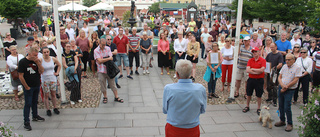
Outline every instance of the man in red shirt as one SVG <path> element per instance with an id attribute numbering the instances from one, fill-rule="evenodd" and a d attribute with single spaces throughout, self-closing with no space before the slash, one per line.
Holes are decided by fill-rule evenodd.
<path id="1" fill-rule="evenodd" d="M 211 27 L 216 29 L 214 30 L 218 32 L 219 32 L 220 25 L 218 21 L 219 20 L 215 20 L 215 24 Z"/>
<path id="2" fill-rule="evenodd" d="M 264 71 L 266 67 L 266 61 L 264 58 L 260 57 L 260 52 L 258 47 L 254 47 L 252 50 L 253 56 L 247 63 L 246 72 L 249 73 L 249 78 L 247 81 L 247 86 L 246 90 L 247 98 L 247 105 L 243 110 L 244 113 L 248 112 L 250 109 L 249 110 L 249 106 L 251 99 L 251 97 L 253 93 L 253 90 L 255 90 L 257 98 L 258 106 L 257 110 L 257 114 L 260 115 L 261 108 L 260 110 L 261 103 L 261 99 L 264 89 L 263 91 L 264 79 Z"/>
<path id="3" fill-rule="evenodd" d="M 128 46 L 129 40 L 127 36 L 123 35 L 123 29 L 122 27 L 118 29 L 119 33 L 113 40 L 113 43 L 115 43 L 117 47 L 118 53 L 116 56 L 116 61 L 117 59 L 116 66 L 117 64 L 120 70 L 120 74 L 119 78 L 121 78 L 123 77 L 121 63 L 123 59 L 124 65 L 124 67 L 126 67 L 127 74 L 127 78 L 130 79 L 134 79 L 130 76 L 129 71 L 129 64 L 128 53 L 129 49 Z"/>
<path id="4" fill-rule="evenodd" d="M 68 36 L 65 31 L 65 27 L 60 27 L 60 34 L 61 44 L 62 48 L 65 48 L 67 42 L 68 44 L 69 40 Z"/>

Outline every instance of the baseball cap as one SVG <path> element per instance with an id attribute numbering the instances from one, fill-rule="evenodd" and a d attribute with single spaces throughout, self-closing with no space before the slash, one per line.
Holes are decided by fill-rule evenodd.
<path id="1" fill-rule="evenodd" d="M 218 20 L 215 20 L 215 22 L 218 22 Z"/>
<path id="2" fill-rule="evenodd" d="M 261 50 L 257 47 L 254 47 L 251 51 L 251 52 L 253 51 L 257 51 Z"/>
<path id="3" fill-rule="evenodd" d="M 249 36 L 245 36 L 243 40 L 250 40 L 250 37 Z"/>
<path id="4" fill-rule="evenodd" d="M 33 39 L 35 38 L 31 36 L 27 38 L 27 41 L 35 40 Z"/>

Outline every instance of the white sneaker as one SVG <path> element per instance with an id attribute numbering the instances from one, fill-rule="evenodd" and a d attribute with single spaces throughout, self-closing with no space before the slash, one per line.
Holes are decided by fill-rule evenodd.
<path id="1" fill-rule="evenodd" d="M 147 69 L 146 72 L 147 74 L 151 74 L 150 73 Z"/>
<path id="2" fill-rule="evenodd" d="M 176 74 L 175 73 L 174 78 L 176 78 Z"/>
<path id="3" fill-rule="evenodd" d="M 74 105 L 76 103 L 74 101 L 70 101 L 71 105 Z"/>
<path id="4" fill-rule="evenodd" d="M 146 73 L 146 70 L 143 70 L 143 75 L 147 74 Z"/>
<path id="5" fill-rule="evenodd" d="M 200 57 L 200 61 L 203 61 L 202 57 L 201 59 Z"/>
<path id="6" fill-rule="evenodd" d="M 82 102 L 81 98 L 80 100 L 78 100 L 79 103 L 83 103 Z"/>

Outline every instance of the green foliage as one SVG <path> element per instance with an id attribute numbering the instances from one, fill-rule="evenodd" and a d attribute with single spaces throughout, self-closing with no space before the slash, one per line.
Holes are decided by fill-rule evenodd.
<path id="1" fill-rule="evenodd" d="M 82 5 L 89 7 L 90 7 L 98 3 L 98 1 L 96 0 L 83 0 L 83 4 Z"/>
<path id="2" fill-rule="evenodd" d="M 2 15 L 4 17 L 11 19 L 24 18 L 22 19 L 27 18 L 29 17 L 37 10 L 33 8 L 36 7 L 37 3 L 38 3 L 37 0 L 1 0 L 0 5 L 0 15 Z"/>
<path id="3" fill-rule="evenodd" d="M 314 32 L 312 33 L 316 33 L 315 34 L 319 32 L 320 30 L 320 23 L 319 25 L 320 21 L 319 22 L 320 14 L 320 0 L 310 0 L 308 3 L 308 12 L 306 12 L 307 16 L 307 25 L 314 28 Z"/>
<path id="4" fill-rule="evenodd" d="M 320 135 L 320 113 L 320 104 L 319 106 L 320 97 L 319 92 L 314 92 L 314 93 L 310 95 L 309 99 L 310 103 L 309 103 L 304 107 L 302 107 L 301 115 L 298 117 L 298 121 L 302 123 L 301 124 L 299 127 L 299 131 L 298 132 L 300 136 L 309 137 L 315 137 Z"/>
<path id="5" fill-rule="evenodd" d="M 154 13 L 155 14 L 160 13 L 160 3 L 167 3 L 164 1 L 160 1 L 162 2 L 156 2 L 152 4 L 149 8 L 149 12 Z"/>
<path id="6" fill-rule="evenodd" d="M 252 20 L 256 18 L 259 18 L 261 16 L 259 12 L 257 12 L 259 9 L 259 5 L 258 0 L 243 0 L 242 18 L 243 19 L 248 20 L 246 19 L 251 20 Z M 236 14 L 237 16 L 238 0 L 234 0 L 232 3 L 232 6 L 228 7 L 231 8 L 229 9 L 236 10 Z"/>
<path id="7" fill-rule="evenodd" d="M 155 26 L 156 25 L 152 22 L 148 23 L 147 22 L 148 28 L 149 26 L 152 30 Z"/>
<path id="8" fill-rule="evenodd" d="M 122 23 L 123 21 L 122 26 L 125 27 L 131 27 L 131 24 L 128 23 L 130 16 L 130 12 L 132 11 L 128 10 L 124 12 L 123 15 L 123 19 Z M 135 28 L 137 25 L 138 24 L 134 24 Z"/>
<path id="9" fill-rule="evenodd" d="M 13 133 L 12 131 L 13 127 L 12 126 L 8 127 L 8 124 L 4 124 L 3 122 L 0 122 L 0 136 L 3 137 L 21 137 L 23 136 L 16 133 Z"/>

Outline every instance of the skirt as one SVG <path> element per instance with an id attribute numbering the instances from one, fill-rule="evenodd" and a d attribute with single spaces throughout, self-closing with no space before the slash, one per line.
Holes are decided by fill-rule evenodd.
<path id="1" fill-rule="evenodd" d="M 158 67 L 169 67 L 170 65 L 169 58 L 169 54 L 167 51 L 165 56 L 162 52 L 158 52 Z"/>

